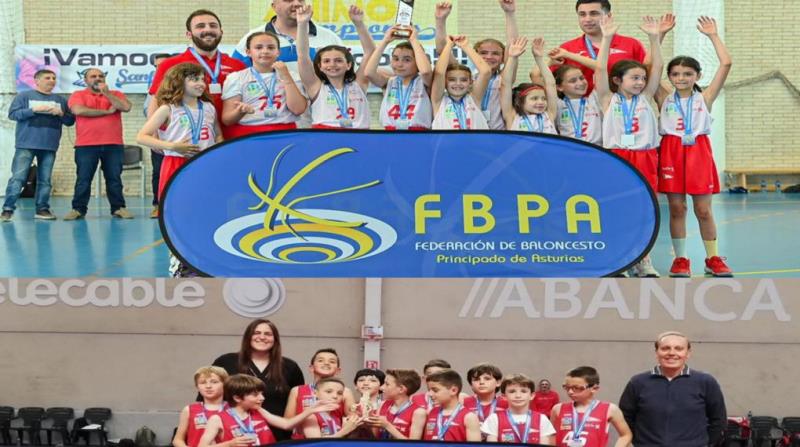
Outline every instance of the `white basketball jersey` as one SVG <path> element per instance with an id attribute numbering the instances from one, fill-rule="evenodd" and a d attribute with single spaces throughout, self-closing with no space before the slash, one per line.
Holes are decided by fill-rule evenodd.
<path id="1" fill-rule="evenodd" d="M 406 108 L 406 119 L 410 121 L 408 127 L 421 127 L 429 129 L 432 123 L 432 105 L 421 76 L 417 75 L 413 80 L 414 84 L 410 94 L 409 102 Z M 397 127 L 397 120 L 402 119 L 397 84 L 399 78 L 394 76 L 389 79 L 386 87 L 381 105 L 380 114 L 381 125 L 384 127 Z M 409 86 L 403 86 L 403 94 L 405 94 Z"/>
<path id="2" fill-rule="evenodd" d="M 511 127 L 509 130 L 518 131 L 537 132 L 556 135 L 558 134 L 555 126 L 547 113 L 543 113 L 538 116 L 542 116 L 542 124 L 540 131 L 539 126 L 538 118 L 536 114 L 527 114 L 528 121 L 532 127 L 532 129 L 527 126 L 529 125 L 525 122 L 524 118 L 517 113 L 515 113 L 515 118 Z"/>
<path id="3" fill-rule="evenodd" d="M 623 145 L 623 135 L 625 131 L 623 112 L 618 93 L 613 95 L 609 107 L 603 115 L 603 147 L 610 149 L 622 148 L 632 150 L 645 150 L 657 148 L 659 144 L 659 137 L 655 114 L 649 100 L 640 96 L 633 116 L 632 134 L 634 138 L 632 144 Z M 629 108 L 632 101 L 628 99 L 627 103 Z"/>
<path id="4" fill-rule="evenodd" d="M 178 142 L 189 139 L 191 142 L 192 132 L 192 127 L 183 107 L 181 106 L 170 105 L 170 114 L 168 123 L 158 130 L 158 138 L 163 141 Z M 216 135 L 215 132 L 215 126 L 217 118 L 214 106 L 208 102 L 203 102 L 203 123 L 199 143 L 200 150 L 204 150 L 215 144 Z M 176 151 L 165 150 L 163 155 L 179 157 L 184 157 L 184 155 Z M 199 122 L 199 109 L 189 109 L 195 123 Z"/>
<path id="5" fill-rule="evenodd" d="M 488 84 L 480 105 L 482 111 L 490 129 L 497 130 L 505 130 L 505 122 L 502 113 L 502 109 L 500 100 L 501 76 L 498 74 L 492 76 Z M 477 80 L 478 72 L 473 72 L 473 80 Z"/>
<path id="6" fill-rule="evenodd" d="M 676 106 L 674 94 L 670 94 L 664 100 L 662 104 L 659 125 L 659 131 L 661 135 L 671 135 L 682 137 L 686 134 L 686 128 L 683 116 Z M 692 131 L 689 135 L 695 137 L 699 135 L 708 135 L 711 131 L 712 119 L 705 102 L 704 98 L 700 92 L 693 92 L 692 99 Z M 688 104 L 689 98 L 680 98 L 681 109 L 688 114 Z"/>
<path id="7" fill-rule="evenodd" d="M 354 82 L 345 84 L 344 89 L 347 99 L 348 113 L 344 116 L 340 113 L 338 104 L 334 95 L 331 91 L 330 84 L 323 84 L 320 89 L 317 98 L 313 100 L 311 105 L 312 125 L 322 125 L 332 127 L 342 127 L 340 120 L 345 119 L 349 119 L 353 122 L 351 128 L 358 129 L 368 129 L 370 126 L 370 112 L 366 94 L 357 83 Z"/>
<path id="8" fill-rule="evenodd" d="M 260 73 L 266 88 L 272 90 L 274 81 L 274 91 L 272 101 L 272 107 L 270 107 L 267 94 L 249 68 L 230 74 L 226 79 L 223 89 L 222 99 L 226 100 L 236 96 L 241 96 L 242 102 L 253 107 L 256 112 L 243 116 L 239 123 L 240 125 L 251 126 L 269 125 L 295 122 L 300 118 L 289 110 L 286 103 L 286 91 L 276 72 L 268 73 Z M 299 77 L 292 72 L 292 78 L 302 91 Z"/>
<path id="9" fill-rule="evenodd" d="M 581 124 L 582 137 L 578 139 L 599 145 L 603 145 L 602 130 L 602 116 L 599 101 L 595 90 L 586 98 L 583 120 Z M 576 117 L 579 118 L 580 114 L 580 103 L 581 99 L 570 99 L 565 97 L 559 100 L 558 104 L 557 127 L 560 135 L 576 139 L 574 125 L 566 101 L 570 101 L 572 108 Z"/>
<path id="10" fill-rule="evenodd" d="M 452 98 L 446 93 L 441 101 L 440 106 L 434 118 L 432 128 L 440 130 L 460 130 L 460 125 L 454 104 Z M 466 127 L 471 130 L 480 129 L 489 129 L 487 122 L 484 115 L 473 99 L 471 95 L 467 94 L 463 99 L 466 112 Z"/>

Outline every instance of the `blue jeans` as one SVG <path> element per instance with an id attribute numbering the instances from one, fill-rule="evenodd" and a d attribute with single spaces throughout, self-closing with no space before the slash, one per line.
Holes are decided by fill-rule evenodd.
<path id="1" fill-rule="evenodd" d="M 50 209 L 49 201 L 51 190 L 51 177 L 56 155 L 55 151 L 46 150 L 17 148 L 12 161 L 12 175 L 8 183 L 6 190 L 6 197 L 3 206 L 3 210 L 15 211 L 16 207 L 16 203 L 21 193 L 28 176 L 29 170 L 34 157 L 37 159 L 37 182 L 35 196 L 35 206 L 37 212 Z"/>
<path id="2" fill-rule="evenodd" d="M 72 203 L 72 208 L 83 214 L 87 214 L 93 179 L 98 163 L 100 163 L 106 185 L 106 192 L 112 213 L 125 206 L 121 176 L 123 164 L 123 145 L 98 145 L 96 146 L 75 146 L 76 181 Z"/>

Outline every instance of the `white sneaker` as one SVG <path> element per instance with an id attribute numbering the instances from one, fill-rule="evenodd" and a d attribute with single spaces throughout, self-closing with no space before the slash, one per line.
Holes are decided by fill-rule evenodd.
<path id="1" fill-rule="evenodd" d="M 634 266 L 634 270 L 637 277 L 642 278 L 659 278 L 660 276 L 659 272 L 653 267 L 652 262 L 649 256 L 647 256 Z"/>

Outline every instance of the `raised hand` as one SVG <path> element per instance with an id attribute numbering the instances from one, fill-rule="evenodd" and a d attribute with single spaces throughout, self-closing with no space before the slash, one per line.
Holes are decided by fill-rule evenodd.
<path id="1" fill-rule="evenodd" d="M 649 36 L 659 36 L 659 23 L 654 17 L 650 16 L 644 16 L 642 19 L 642 24 L 638 27 Z"/>
<path id="2" fill-rule="evenodd" d="M 672 13 L 668 13 L 660 17 L 659 24 L 659 34 L 664 35 L 671 31 L 676 25 L 676 17 Z"/>
<path id="3" fill-rule="evenodd" d="M 518 37 L 510 42 L 510 44 L 507 50 L 509 57 L 518 57 L 524 53 L 526 49 L 528 43 L 528 39 L 524 37 Z"/>
<path id="4" fill-rule="evenodd" d="M 457 35 L 453 36 L 449 36 L 449 38 L 454 44 L 455 45 L 462 49 L 468 46 L 469 44 L 467 36 L 463 35 Z"/>
<path id="5" fill-rule="evenodd" d="M 410 33 L 408 39 L 410 42 L 418 40 L 418 32 L 416 26 L 415 27 L 413 23 L 410 27 L 404 28 L 407 29 Z"/>
<path id="6" fill-rule="evenodd" d="M 601 31 L 603 36 L 607 36 L 612 37 L 617 33 L 619 29 L 619 25 L 614 22 L 613 17 L 607 15 L 601 16 L 600 23 Z"/>
<path id="7" fill-rule="evenodd" d="M 452 11 L 452 6 L 451 2 L 447 1 L 443 1 L 436 4 L 435 9 L 435 19 L 446 19 Z"/>
<path id="8" fill-rule="evenodd" d="M 702 16 L 698 18 L 698 22 L 697 29 L 703 34 L 710 37 L 718 34 L 718 30 L 716 22 L 714 18 L 706 16 Z"/>
<path id="9" fill-rule="evenodd" d="M 350 19 L 353 24 L 359 24 L 363 23 L 365 14 L 363 10 L 359 8 L 355 5 L 351 5 L 348 12 Z"/>
<path id="10" fill-rule="evenodd" d="M 504 12 L 508 13 L 512 13 L 516 12 L 516 0 L 498 0 L 501 8 Z"/>
<path id="11" fill-rule="evenodd" d="M 298 23 L 307 23 L 311 20 L 313 13 L 313 9 L 311 5 L 306 4 L 306 5 L 299 7 L 296 11 L 296 16 Z"/>
<path id="12" fill-rule="evenodd" d="M 557 47 L 548 51 L 548 56 L 553 63 L 558 64 L 563 64 L 565 60 L 565 56 L 566 52 L 563 48 Z"/>
<path id="13" fill-rule="evenodd" d="M 384 39 L 383 40 L 388 43 L 392 42 L 398 38 L 394 33 L 402 29 L 401 25 L 399 25 L 395 24 L 388 28 L 387 29 L 384 35 Z"/>
<path id="14" fill-rule="evenodd" d="M 545 53 L 545 42 L 543 37 L 536 37 L 532 42 L 531 48 L 532 52 L 535 57 L 543 57 Z"/>

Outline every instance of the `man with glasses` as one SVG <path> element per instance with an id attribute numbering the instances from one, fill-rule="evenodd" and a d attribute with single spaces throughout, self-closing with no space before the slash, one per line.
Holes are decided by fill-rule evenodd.
<path id="1" fill-rule="evenodd" d="M 126 209 L 121 178 L 123 163 L 123 142 L 121 113 L 131 111 L 131 104 L 122 92 L 110 90 L 103 71 L 97 68 L 89 68 L 84 73 L 86 89 L 73 93 L 68 102 L 69 108 L 76 117 L 75 159 L 76 169 L 76 180 L 71 210 L 63 220 L 74 220 L 83 218 L 87 214 L 93 178 L 99 162 L 101 167 L 106 184 L 107 197 L 111 208 L 111 215 L 116 218 L 132 219 L 133 215 Z"/>
<path id="2" fill-rule="evenodd" d="M 633 432 L 633 442 L 638 447 L 659 446 L 682 447 L 697 447 L 715 445 L 722 437 L 726 422 L 726 409 L 723 395 L 717 381 L 709 374 L 690 368 L 686 363 L 691 355 L 691 343 L 687 336 L 678 332 L 671 331 L 660 334 L 655 340 L 655 349 L 657 364 L 652 370 L 633 376 L 628 383 L 620 399 L 620 407 Z"/>

